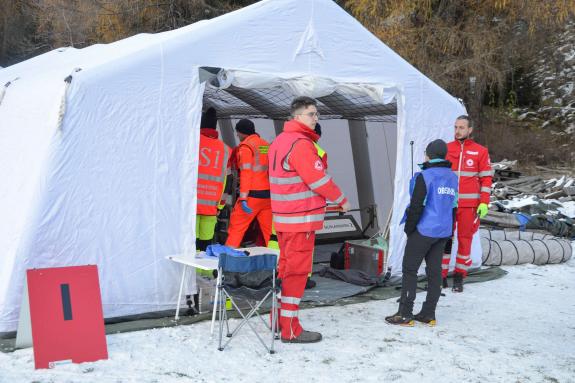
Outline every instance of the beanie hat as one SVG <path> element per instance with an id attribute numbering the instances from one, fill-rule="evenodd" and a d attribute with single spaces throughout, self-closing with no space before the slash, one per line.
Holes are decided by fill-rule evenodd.
<path id="1" fill-rule="evenodd" d="M 235 128 L 237 132 L 247 135 L 250 135 L 255 134 L 255 127 L 254 123 L 250 120 L 246 119 L 240 119 L 236 124 Z"/>
<path id="2" fill-rule="evenodd" d="M 217 125 L 217 114 L 216 110 L 212 107 L 210 107 L 203 113 L 201 119 L 200 128 L 207 128 L 216 129 Z"/>
<path id="3" fill-rule="evenodd" d="M 321 137 L 322 135 L 321 125 L 318 123 L 316 123 L 314 130 L 317 135 Z"/>
<path id="4" fill-rule="evenodd" d="M 427 145 L 425 152 L 429 159 L 445 159 L 445 158 L 447 154 L 447 145 L 444 141 L 440 139 L 436 139 Z"/>

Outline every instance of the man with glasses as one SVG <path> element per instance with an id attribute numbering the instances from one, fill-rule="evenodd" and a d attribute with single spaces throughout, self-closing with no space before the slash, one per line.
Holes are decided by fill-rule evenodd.
<path id="1" fill-rule="evenodd" d="M 278 268 L 278 275 L 281 280 L 281 306 L 279 322 L 282 341 L 286 343 L 308 343 L 319 342 L 322 338 L 321 333 L 303 330 L 298 318 L 299 304 L 304 291 L 308 274 L 311 270 L 316 230 L 322 229 L 327 199 L 337 203 L 343 211 L 349 210 L 350 205 L 340 189 L 328 174 L 314 144 L 320 136 L 313 131 L 319 118 L 316 101 L 308 97 L 298 97 L 291 102 L 291 110 L 292 120 L 285 123 L 283 131 L 271 144 L 269 154 L 271 199 L 274 225 L 277 233 L 281 253 Z"/>
<path id="2" fill-rule="evenodd" d="M 458 177 L 459 189 L 459 196 L 456 220 L 458 246 L 454 274 L 454 281 L 452 289 L 455 292 L 463 292 L 463 282 L 471 265 L 471 248 L 473 235 L 478 230 L 480 221 L 488 212 L 488 206 L 490 199 L 492 180 L 492 173 L 488 149 L 477 143 L 470 138 L 473 128 L 470 118 L 466 115 L 460 115 L 455 122 L 455 140 L 447 144 L 448 152 L 446 158 L 452 165 L 452 169 Z M 444 253 L 442 267 L 443 286 L 447 287 L 447 277 L 451 256 L 452 240 L 448 240 Z"/>

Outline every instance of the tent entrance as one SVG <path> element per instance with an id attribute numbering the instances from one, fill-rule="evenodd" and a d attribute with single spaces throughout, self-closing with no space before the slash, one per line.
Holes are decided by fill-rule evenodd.
<path id="1" fill-rule="evenodd" d="M 283 129 L 283 124 L 289 117 L 291 100 L 300 95 L 307 95 L 317 100 L 323 134 L 319 144 L 328 152 L 329 171 L 348 197 L 353 207 L 361 210 L 352 214 L 363 229 L 370 225 L 365 234 L 370 235 L 382 229 L 386 222 L 393 202 L 393 198 L 397 143 L 397 105 L 395 101 L 395 94 L 382 85 L 341 83 L 327 78 L 300 77 L 284 78 L 273 75 L 241 71 L 226 70 L 219 68 L 201 67 L 200 78 L 205 84 L 203 99 L 203 109 L 213 107 L 217 110 L 221 137 L 231 148 L 238 144 L 233 127 L 240 118 L 249 118 L 255 122 L 258 133 L 265 139 L 271 142 Z M 375 222 L 369 210 L 376 207 Z"/>

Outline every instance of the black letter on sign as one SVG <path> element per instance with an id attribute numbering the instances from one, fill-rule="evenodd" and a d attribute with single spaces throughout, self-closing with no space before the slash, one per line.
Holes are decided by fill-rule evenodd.
<path id="1" fill-rule="evenodd" d="M 63 308 L 64 320 L 72 320 L 72 313 L 71 304 L 70 291 L 69 284 L 61 284 L 61 290 L 62 302 Z"/>

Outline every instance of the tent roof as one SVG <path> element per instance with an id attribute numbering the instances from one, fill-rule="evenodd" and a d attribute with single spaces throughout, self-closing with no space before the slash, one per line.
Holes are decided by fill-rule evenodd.
<path id="1" fill-rule="evenodd" d="M 349 73 L 359 81 L 373 81 L 373 72 L 379 72 L 375 66 L 388 67 L 389 78 L 381 82 L 394 86 L 402 82 L 398 74 L 403 75 L 413 71 L 425 79 L 419 72 L 376 39 L 355 20 L 344 12 L 330 0 L 314 0 L 307 3 L 307 12 L 301 13 L 301 3 L 290 0 L 266 0 L 214 19 L 204 20 L 179 29 L 157 34 L 140 34 L 109 44 L 98 44 L 82 49 L 60 48 L 7 68 L 0 73 L 0 84 L 23 78 L 65 78 L 78 67 L 84 72 L 96 71 L 101 67 L 111 66 L 140 52 L 160 47 L 168 53 L 170 45 L 193 50 L 190 45 L 200 44 L 213 47 L 214 52 L 206 52 L 205 47 L 196 51 L 204 52 L 205 64 L 216 62 L 224 69 L 244 69 L 222 63 L 238 61 L 227 57 L 247 53 L 231 51 L 229 44 L 218 44 L 217 39 L 223 37 L 227 39 L 235 33 L 240 34 L 246 21 L 268 16 L 274 12 L 283 20 L 300 18 L 301 32 L 300 41 L 291 41 L 294 62 L 301 56 L 307 57 L 308 64 L 305 72 L 323 72 L 312 61 L 328 62 L 331 52 L 326 43 L 333 36 L 325 35 L 324 27 L 340 26 L 340 36 L 354 34 L 358 40 L 363 40 L 363 46 L 355 47 L 348 44 L 349 52 L 343 52 L 345 60 L 338 55 L 332 63 L 343 69 L 346 65 L 356 73 Z M 240 118 L 244 117 L 284 119 L 289 115 L 289 102 L 295 95 L 280 87 L 261 89 L 218 89 L 208 86 L 204 98 L 204 105 L 216 106 L 220 117 Z M 367 119 L 373 121 L 396 121 L 396 108 L 394 100 L 387 100 L 389 106 L 375 102 L 367 97 L 345 95 L 335 91 L 331 96 L 325 99 L 318 98 L 320 112 L 323 118 Z M 379 60 L 377 64 L 366 61 L 364 66 L 359 66 L 356 59 L 352 65 L 345 63 L 358 47 L 361 56 L 371 51 L 371 58 Z M 286 42 L 285 37 L 277 40 L 278 47 L 253 46 L 259 51 L 284 48 Z M 227 46 L 228 52 L 218 52 L 220 45 Z M 278 26 L 280 33 L 282 26 L 278 23 L 270 22 L 265 24 Z M 287 71 L 297 73 L 297 64 Z M 257 54 L 249 52 L 246 62 Z M 437 86 L 438 93 L 446 93 Z M 252 71 L 254 66 L 245 65 Z M 201 63 L 202 58 L 193 61 Z M 286 70 L 278 67 L 280 73 Z"/>

